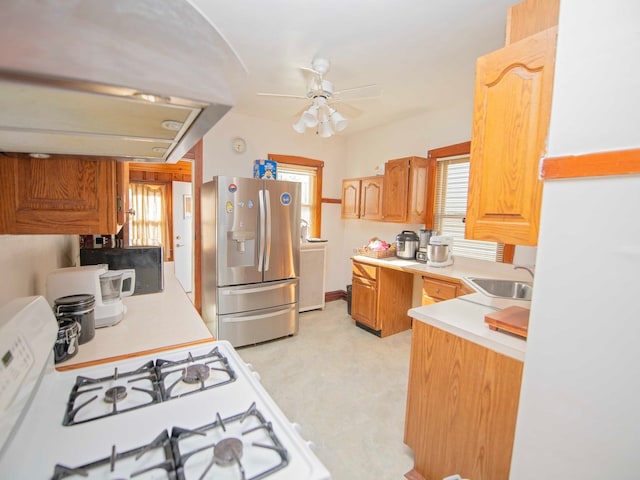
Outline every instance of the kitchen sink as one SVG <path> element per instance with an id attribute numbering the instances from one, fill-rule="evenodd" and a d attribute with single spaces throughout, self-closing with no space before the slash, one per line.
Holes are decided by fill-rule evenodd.
<path id="1" fill-rule="evenodd" d="M 502 298 L 507 298 L 530 301 L 532 296 L 533 288 L 532 283 L 523 281 L 485 278 L 471 277 L 464 277 L 463 280 L 474 289 L 488 296 Z"/>

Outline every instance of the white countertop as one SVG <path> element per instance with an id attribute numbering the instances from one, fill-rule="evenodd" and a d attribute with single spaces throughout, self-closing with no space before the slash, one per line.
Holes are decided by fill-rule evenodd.
<path id="1" fill-rule="evenodd" d="M 55 365 L 57 369 L 77 368 L 91 364 L 134 356 L 213 340 L 212 336 L 174 274 L 173 262 L 164 262 L 164 292 L 126 297 L 123 300 L 127 310 L 123 318 L 117 325 L 96 329 L 94 338 L 88 342 L 79 346 L 78 353 L 70 359 Z"/>
<path id="2" fill-rule="evenodd" d="M 472 276 L 488 278 L 507 279 L 527 281 L 531 281 L 531 275 L 523 269 L 514 269 L 513 265 L 504 263 L 476 259 L 465 257 L 454 257 L 454 263 L 447 267 L 433 267 L 415 260 L 406 260 L 395 257 L 390 257 L 378 259 L 360 255 L 352 257 L 356 261 L 364 262 L 404 271 L 416 274 L 425 274 L 431 276 L 439 276 L 458 279 L 461 279 L 466 276 Z"/>
<path id="3" fill-rule="evenodd" d="M 475 293 L 454 299 L 437 303 L 430 305 L 412 308 L 407 312 L 411 317 L 445 331 L 517 360 L 524 361 L 526 349 L 526 341 L 520 337 L 504 332 L 491 330 L 484 321 L 484 315 L 511 306 L 519 306 L 530 309 L 530 302 L 491 298 L 479 293 Z"/>
<path id="4" fill-rule="evenodd" d="M 520 361 L 525 361 L 526 341 L 520 337 L 504 332 L 491 330 L 484 321 L 484 315 L 511 306 L 518 306 L 531 309 L 531 301 L 518 301 L 509 299 L 490 297 L 480 293 L 474 293 L 453 299 L 425 306 L 415 307 L 407 312 L 413 318 Z M 476 277 L 532 281 L 530 274 L 524 270 L 514 269 L 514 265 L 455 256 L 453 265 L 446 267 L 432 267 L 414 260 L 406 260 L 395 257 L 376 259 L 359 255 L 352 258 L 355 260 L 404 271 L 418 275 L 424 275 L 462 280 L 463 277 Z"/>

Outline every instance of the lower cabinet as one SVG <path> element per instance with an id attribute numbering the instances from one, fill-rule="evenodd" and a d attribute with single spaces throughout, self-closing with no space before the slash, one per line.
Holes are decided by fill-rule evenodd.
<path id="1" fill-rule="evenodd" d="M 458 473 L 464 478 L 476 480 L 507 480 L 509 475 L 523 365 L 520 361 L 505 356 L 420 321 L 414 321 L 413 325 L 404 442 L 415 452 L 413 469 L 405 477 L 415 480 L 423 479 L 434 480 Z"/>
<path id="2" fill-rule="evenodd" d="M 465 285 L 455 281 L 449 281 L 438 278 L 428 277 L 423 276 L 422 297 L 422 305 L 427 305 L 442 301 L 451 299 L 474 292 Z"/>
<path id="3" fill-rule="evenodd" d="M 409 273 L 356 261 L 352 263 L 352 284 L 351 315 L 358 325 L 365 328 L 382 337 L 394 334 L 411 328 L 411 319 L 406 313 L 411 307 L 412 297 L 413 275 Z"/>

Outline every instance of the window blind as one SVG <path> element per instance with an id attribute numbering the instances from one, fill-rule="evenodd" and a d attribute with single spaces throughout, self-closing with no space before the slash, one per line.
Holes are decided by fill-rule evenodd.
<path id="1" fill-rule="evenodd" d="M 502 261 L 503 245 L 493 242 L 470 240 L 464 238 L 465 227 L 464 220 L 466 216 L 470 160 L 468 155 L 438 159 L 436 177 L 435 228 L 440 235 L 448 235 L 454 238 L 453 254 L 462 256 L 494 261 Z"/>

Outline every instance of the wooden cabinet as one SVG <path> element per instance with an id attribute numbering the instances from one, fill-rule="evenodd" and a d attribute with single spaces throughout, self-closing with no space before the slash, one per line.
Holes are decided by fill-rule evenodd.
<path id="1" fill-rule="evenodd" d="M 537 245 L 541 199 L 543 186 L 538 174 L 540 160 L 544 155 L 550 115 L 556 40 L 556 27 L 524 39 L 478 59 L 476 71 L 476 81 L 469 178 L 469 189 L 465 235 L 468 239 L 495 241 L 510 244 Z"/>
<path id="2" fill-rule="evenodd" d="M 0 161 L 0 198 L 2 199 L 0 209 L 0 234 L 116 234 L 119 228 L 117 190 L 124 188 L 122 178 L 118 184 L 117 176 L 116 160 L 108 157 L 90 157 L 55 155 L 45 159 L 31 157 L 25 154 L 5 154 Z M 123 200 L 120 208 L 127 208 Z M 124 174 L 122 168 L 119 173 Z"/>
<path id="3" fill-rule="evenodd" d="M 362 178 L 360 187 L 361 191 L 360 196 L 360 218 L 368 220 L 383 220 L 383 184 L 384 178 L 381 176 L 375 176 L 371 177 Z"/>
<path id="4" fill-rule="evenodd" d="M 360 217 L 360 195 L 361 179 L 357 178 L 355 179 L 346 179 L 342 181 L 341 219 L 356 219 Z"/>
<path id="5" fill-rule="evenodd" d="M 422 305 L 427 305 L 442 301 L 451 299 L 474 292 L 464 284 L 455 280 L 446 280 L 439 278 L 429 277 L 423 276 L 422 295 Z"/>
<path id="6" fill-rule="evenodd" d="M 385 337 L 411 328 L 411 320 L 406 313 L 411 307 L 412 297 L 413 275 L 409 273 L 353 260 L 352 268 L 352 284 L 351 315 L 358 325 L 363 326 L 381 337 Z"/>
<path id="7" fill-rule="evenodd" d="M 505 44 L 508 45 L 552 27 L 558 25 L 559 7 L 560 0 L 524 0 L 508 9 L 507 23 Z"/>
<path id="8" fill-rule="evenodd" d="M 474 480 L 507 480 L 509 475 L 523 363 L 416 320 L 413 326 L 404 439 L 405 443 L 414 450 L 414 469 L 406 475 L 408 479 L 441 479 L 456 473 Z"/>
<path id="9" fill-rule="evenodd" d="M 383 180 L 383 176 L 371 176 L 373 177 L 356 178 L 343 180 L 342 187 L 341 217 L 345 219 L 353 219 L 382 220 Z"/>
<path id="10" fill-rule="evenodd" d="M 385 163 L 383 203 L 383 217 L 385 222 L 412 223 L 425 223 L 427 211 L 427 191 L 429 168 L 429 162 L 426 158 L 416 157 L 409 157 L 389 161 Z"/>

